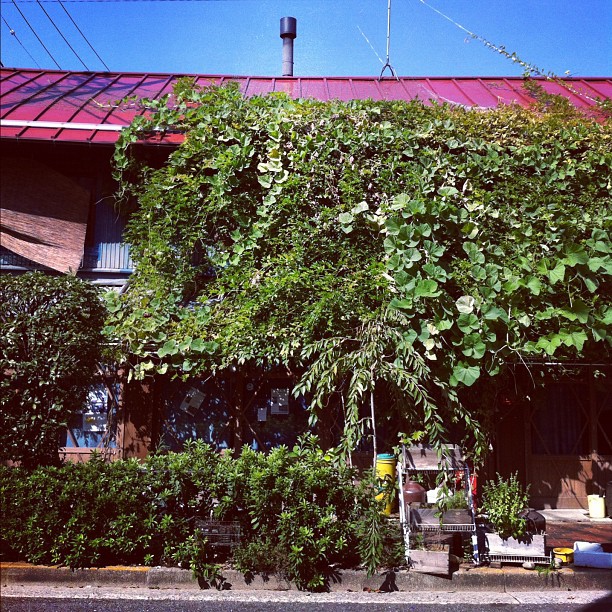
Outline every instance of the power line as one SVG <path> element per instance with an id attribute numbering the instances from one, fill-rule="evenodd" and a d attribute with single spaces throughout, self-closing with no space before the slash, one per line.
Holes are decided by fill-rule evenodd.
<path id="1" fill-rule="evenodd" d="M 58 0 L 60 5 L 75 27 L 89 46 L 96 56 L 104 66 L 110 73 L 110 69 L 97 52 L 84 34 L 74 20 L 71 15 L 65 7 L 62 1 Z"/>
<path id="2" fill-rule="evenodd" d="M 149 2 L 195 2 L 199 3 L 206 2 L 222 2 L 245 1 L 243 0 L 64 0 L 65 2 L 74 4 L 83 3 L 126 3 Z M 61 0 L 40 0 L 43 3 L 61 3 Z M 38 0 L 18 0 L 22 3 L 34 3 L 40 1 Z M 11 3 L 13 0 L 0 0 L 0 3 Z M 255 2 L 259 0 L 249 0 Z"/>
<path id="3" fill-rule="evenodd" d="M 10 26 L 6 20 L 4 16 L 2 16 L 2 19 L 9 31 L 9 32 L 15 39 L 30 58 L 39 69 L 41 68 L 34 58 L 25 47 L 21 41 L 18 37 L 15 31 Z"/>
<path id="4" fill-rule="evenodd" d="M 83 66 L 89 72 L 89 68 L 74 49 L 48 13 L 38 0 L 37 3 L 61 37 L 67 45 Z"/>
<path id="5" fill-rule="evenodd" d="M 25 16 L 19 8 L 14 0 L 12 0 L 12 3 L 20 14 L 41 45 L 45 50 L 55 64 L 60 71 L 61 67 L 47 48 L 42 41 Z"/>
<path id="6" fill-rule="evenodd" d="M 149 2 L 195 2 L 199 3 L 206 2 L 222 2 L 243 1 L 245 0 L 63 0 L 64 2 L 76 4 L 81 3 L 126 3 Z M 18 0 L 22 3 L 33 3 L 37 2 L 48 3 L 60 3 L 61 5 L 62 0 Z M 0 0 L 0 3 L 10 3 L 14 0 Z M 259 0 L 250 0 L 254 2 Z"/>

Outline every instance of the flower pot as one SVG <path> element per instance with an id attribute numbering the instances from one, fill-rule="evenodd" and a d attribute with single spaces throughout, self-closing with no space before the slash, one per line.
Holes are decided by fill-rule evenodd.
<path id="1" fill-rule="evenodd" d="M 444 525 L 470 525 L 473 523 L 471 515 L 468 509 L 454 509 L 445 511 L 440 518 L 438 510 L 431 508 L 419 508 L 411 511 L 411 517 L 415 525 L 421 528 L 429 528 L 427 529 L 437 528 L 444 529 Z"/>
<path id="2" fill-rule="evenodd" d="M 444 512 L 442 516 L 442 525 L 463 525 L 472 523 L 472 517 L 470 511 L 467 509 L 452 509 Z"/>
<path id="3" fill-rule="evenodd" d="M 485 533 L 485 545 L 486 551 L 490 554 L 498 555 L 517 556 L 545 556 L 545 535 L 530 535 L 520 540 L 511 537 L 503 540 L 500 535 L 496 533 Z"/>

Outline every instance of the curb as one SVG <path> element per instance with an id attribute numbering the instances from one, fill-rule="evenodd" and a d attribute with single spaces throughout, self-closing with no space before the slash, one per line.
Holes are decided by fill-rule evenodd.
<path id="1" fill-rule="evenodd" d="M 396 591 L 456 592 L 460 591 L 481 592 L 553 591 L 610 590 L 612 583 L 612 572 L 602 569 L 565 568 L 546 574 L 515 568 L 495 569 L 494 568 L 460 568 L 449 578 L 403 570 L 380 573 L 368 578 L 365 572 L 356 570 L 339 571 L 330 579 L 328 591 L 333 592 Z M 169 567 L 110 567 L 72 570 L 64 567 L 38 566 L 22 563 L 0 563 L 0 584 L 4 586 L 51 584 L 57 586 L 80 587 L 84 586 L 165 589 L 198 590 L 206 587 L 193 578 L 189 570 Z M 246 577 L 236 570 L 222 569 L 224 581 L 221 589 L 234 591 L 255 590 L 282 591 L 297 590 L 293 584 L 275 575 Z"/>

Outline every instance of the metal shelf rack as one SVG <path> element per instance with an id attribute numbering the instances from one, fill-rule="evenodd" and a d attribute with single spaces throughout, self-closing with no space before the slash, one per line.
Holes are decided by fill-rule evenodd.
<path id="1" fill-rule="evenodd" d="M 455 445 L 447 445 L 442 448 L 440 455 L 433 447 L 423 445 L 403 447 L 397 468 L 399 491 L 399 498 L 400 520 L 404 541 L 406 560 L 410 561 L 410 536 L 412 532 L 429 533 L 470 533 L 474 542 L 476 533 L 472 486 L 469 467 L 459 447 Z M 403 494 L 403 485 L 411 474 L 425 473 L 436 474 L 441 472 L 460 474 L 463 481 L 469 515 L 471 519 L 469 523 L 454 524 L 441 522 L 437 518 L 431 520 L 432 513 L 429 517 L 429 522 L 424 522 L 417 509 L 413 509 L 405 502 Z M 479 564 L 478 551 L 476 546 L 474 552 L 474 563 Z"/>

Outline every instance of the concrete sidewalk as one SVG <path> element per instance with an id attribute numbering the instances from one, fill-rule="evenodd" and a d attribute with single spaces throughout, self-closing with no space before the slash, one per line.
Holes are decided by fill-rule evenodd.
<path id="1" fill-rule="evenodd" d="M 565 567 L 557 571 L 540 573 L 516 567 L 505 567 L 497 569 L 464 565 L 449 578 L 407 571 L 392 571 L 368 577 L 364 571 L 342 570 L 331 578 L 328 591 L 335 592 L 390 591 L 463 592 L 506 592 L 551 590 L 556 591 L 612 591 L 612 574 L 611 570 Z M 191 575 L 190 571 L 177 568 L 153 567 L 112 567 L 72 570 L 68 568 L 45 566 L 36 566 L 24 563 L 0 563 L 0 583 L 2 587 L 14 586 L 39 585 L 79 587 L 108 587 L 196 590 L 203 588 Z M 242 591 L 264 590 L 277 591 L 296 590 L 294 585 L 276 576 L 255 576 L 248 581 L 241 573 L 231 569 L 223 569 L 221 573 L 224 579 L 222 589 Z"/>

